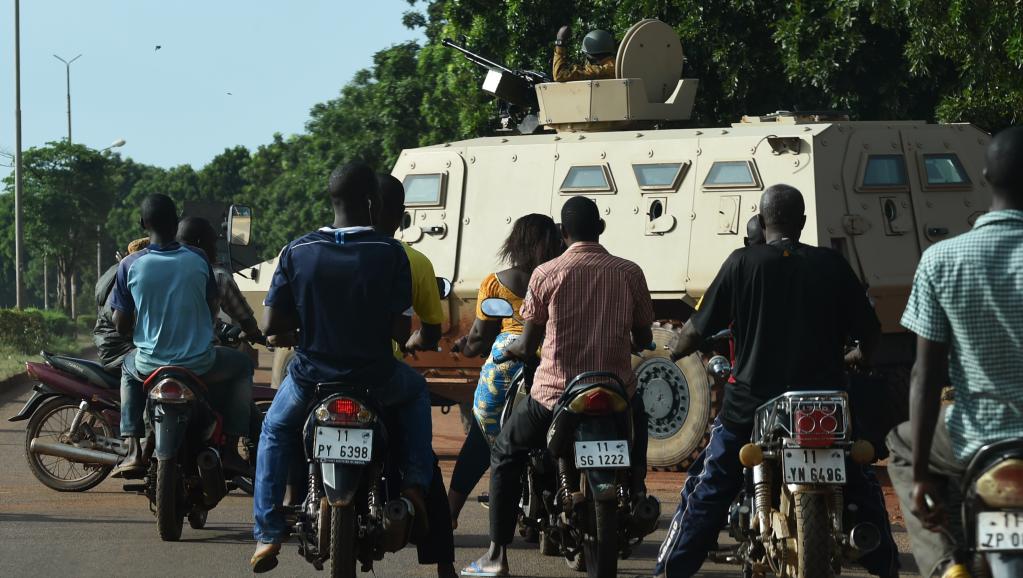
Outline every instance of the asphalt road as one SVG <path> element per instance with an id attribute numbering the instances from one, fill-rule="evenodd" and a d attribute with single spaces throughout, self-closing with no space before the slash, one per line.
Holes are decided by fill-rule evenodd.
<path id="1" fill-rule="evenodd" d="M 206 530 L 192 530 L 186 525 L 180 543 L 161 543 L 145 497 L 123 493 L 120 481 L 109 479 L 86 493 L 58 493 L 39 484 L 30 472 L 24 458 L 25 422 L 10 423 L 5 420 L 17 412 L 28 396 L 30 383 L 0 385 L 0 539 L 0 576 L 241 576 L 249 574 L 247 562 L 254 546 L 251 534 L 251 498 L 235 491 L 210 513 Z M 677 505 L 677 490 L 683 477 L 679 474 L 651 474 L 651 490 L 662 499 L 665 516 L 658 531 L 643 543 L 633 558 L 620 562 L 620 576 L 649 575 L 669 515 Z M 456 537 L 456 564 L 463 565 L 481 554 L 487 544 L 487 510 L 470 501 L 462 515 Z M 517 541 L 509 553 L 513 576 L 543 577 L 578 576 L 557 559 L 541 557 L 534 546 Z M 435 448 L 442 457 L 444 474 L 448 476 L 461 439 L 457 414 L 442 415 L 435 412 Z M 386 558 L 376 566 L 376 576 L 426 577 L 435 575 L 433 568 L 418 566 L 413 548 Z M 321 575 L 298 556 L 295 542 L 286 544 L 279 567 L 271 576 Z M 706 564 L 700 575 L 711 577 L 739 576 L 736 566 Z M 900 527 L 896 538 L 906 553 L 906 536 Z M 914 569 L 911 556 L 902 555 L 903 569 Z M 866 576 L 864 572 L 851 569 L 842 576 Z M 485 481 L 477 490 L 486 489 Z M 902 576 L 916 576 L 911 571 Z"/>

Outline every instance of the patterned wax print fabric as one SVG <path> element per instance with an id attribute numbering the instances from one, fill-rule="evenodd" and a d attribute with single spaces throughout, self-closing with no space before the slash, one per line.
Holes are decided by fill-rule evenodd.
<path id="1" fill-rule="evenodd" d="M 518 336 L 517 334 L 502 332 L 496 338 L 490 354 L 481 368 L 480 375 L 474 397 L 473 412 L 488 443 L 492 446 L 495 439 L 500 430 L 500 417 L 503 410 L 508 390 L 515 375 L 522 366 L 521 361 L 507 361 L 496 365 L 493 359 L 505 350 Z"/>

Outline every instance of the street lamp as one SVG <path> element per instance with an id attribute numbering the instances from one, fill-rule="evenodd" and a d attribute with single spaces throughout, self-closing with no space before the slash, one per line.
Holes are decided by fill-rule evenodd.
<path id="1" fill-rule="evenodd" d="M 97 240 L 97 252 L 96 256 L 97 276 L 97 283 L 102 274 L 102 255 L 101 232 L 101 226 L 98 222 L 96 226 Z M 126 143 L 125 138 L 119 138 L 108 146 L 100 150 L 101 153 L 110 150 L 110 149 L 123 147 Z"/>
<path id="2" fill-rule="evenodd" d="M 126 140 L 123 138 L 119 138 L 110 145 L 100 150 L 100 152 L 104 152 L 113 148 L 117 148 L 122 147 L 126 144 Z"/>
<path id="3" fill-rule="evenodd" d="M 61 62 L 65 64 L 66 70 L 67 103 L 68 129 L 68 144 L 71 144 L 72 140 L 72 121 L 71 106 L 70 83 L 70 65 L 75 61 L 82 56 L 82 53 L 69 60 L 67 60 L 55 54 L 54 57 Z"/>

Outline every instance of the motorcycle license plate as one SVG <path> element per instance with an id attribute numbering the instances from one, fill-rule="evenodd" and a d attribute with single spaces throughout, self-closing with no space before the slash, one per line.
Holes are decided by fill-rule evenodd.
<path id="1" fill-rule="evenodd" d="M 631 467 L 628 444 L 626 440 L 609 440 L 607 441 L 595 441 L 575 442 L 575 466 L 580 469 L 610 469 Z"/>
<path id="2" fill-rule="evenodd" d="M 987 551 L 1023 550 L 1023 512 L 980 512 L 977 517 L 977 549 Z"/>
<path id="3" fill-rule="evenodd" d="M 785 483 L 802 484 L 844 484 L 846 480 L 846 468 L 844 451 L 837 449 L 809 449 L 792 448 L 784 450 L 783 466 Z"/>
<path id="4" fill-rule="evenodd" d="M 314 439 L 314 459 L 321 462 L 361 464 L 369 462 L 372 457 L 373 431 L 368 429 L 358 429 L 317 426 Z"/>

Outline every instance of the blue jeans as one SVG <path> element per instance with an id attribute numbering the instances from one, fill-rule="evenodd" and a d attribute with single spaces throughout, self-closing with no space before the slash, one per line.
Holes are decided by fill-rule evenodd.
<path id="1" fill-rule="evenodd" d="M 223 430 L 228 435 L 244 436 L 249 434 L 253 374 L 254 370 L 252 360 L 242 352 L 224 347 L 215 347 L 216 359 L 212 368 L 199 377 L 207 387 L 209 403 L 223 416 Z M 135 350 L 125 357 L 122 367 L 121 388 L 121 419 L 120 432 L 123 437 L 145 437 L 143 415 L 146 405 L 146 396 L 141 385 L 147 376 L 139 376 L 135 364 Z"/>
<path id="2" fill-rule="evenodd" d="M 293 459 L 291 453 L 302 447 L 302 428 L 312 405 L 319 401 L 314 388 L 297 384 L 289 373 L 281 384 L 264 421 L 258 449 L 254 495 L 254 538 L 265 543 L 281 543 L 287 531 L 282 513 L 279 508 L 282 504 Z M 396 363 L 394 372 L 387 383 L 378 384 L 370 390 L 380 404 L 394 410 L 401 427 L 402 462 L 405 486 L 417 486 L 425 491 L 431 484 L 435 459 L 432 449 L 432 434 L 431 411 L 425 378 L 403 363 Z"/>
<path id="3" fill-rule="evenodd" d="M 731 428 L 725 425 L 720 417 L 715 420 L 708 445 L 689 469 L 677 510 L 669 526 L 667 535 L 659 551 L 654 574 L 658 578 L 686 578 L 696 575 L 709 552 L 717 547 L 718 536 L 725 522 L 729 506 L 743 488 L 743 467 L 739 461 L 739 449 L 751 439 L 752 425 L 740 428 Z M 872 575 L 889 576 L 897 569 L 897 549 L 893 539 L 881 489 L 872 469 L 859 466 L 850 462 L 847 466 L 848 482 L 843 488 L 846 501 L 859 506 L 858 521 L 873 522 L 879 529 L 882 537 L 881 546 L 858 560 Z"/>

